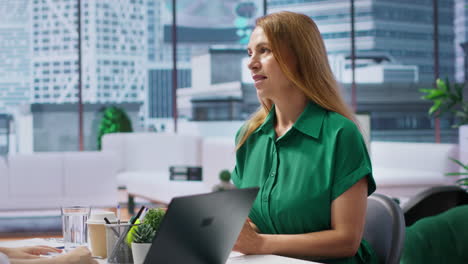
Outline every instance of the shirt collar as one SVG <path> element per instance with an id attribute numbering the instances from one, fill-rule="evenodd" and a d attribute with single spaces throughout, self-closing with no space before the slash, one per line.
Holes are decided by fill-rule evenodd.
<path id="1" fill-rule="evenodd" d="M 311 102 L 310 101 L 293 126 L 293 127 L 299 131 L 314 138 L 318 138 L 323 122 L 324 117 L 326 113 L 326 110 L 315 103 Z M 253 132 L 255 133 L 261 130 L 266 134 L 274 128 L 275 114 L 275 106 L 273 105 L 269 113 L 260 127 Z"/>
<path id="2" fill-rule="evenodd" d="M 276 117 L 275 110 L 275 105 L 272 105 L 272 107 L 264 121 L 254 132 L 255 133 L 261 130 L 265 133 L 272 130 L 274 127 L 275 115 Z"/>
<path id="3" fill-rule="evenodd" d="M 315 138 L 318 138 L 321 130 L 324 118 L 327 112 L 325 109 L 313 102 L 309 102 L 305 109 L 293 126 L 296 129 L 305 134 Z"/>

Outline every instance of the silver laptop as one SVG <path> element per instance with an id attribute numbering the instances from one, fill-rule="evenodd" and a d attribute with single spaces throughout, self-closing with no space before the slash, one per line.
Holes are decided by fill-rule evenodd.
<path id="1" fill-rule="evenodd" d="M 259 189 L 251 188 L 230 190 L 205 194 L 174 198 L 169 205 L 168 209 L 144 262 L 146 264 L 162 264 L 167 263 L 176 264 L 180 263 L 189 264 L 216 264 L 225 263 L 248 215 Z"/>

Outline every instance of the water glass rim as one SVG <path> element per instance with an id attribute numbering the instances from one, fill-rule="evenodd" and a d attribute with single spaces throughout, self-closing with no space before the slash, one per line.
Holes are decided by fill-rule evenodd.
<path id="1" fill-rule="evenodd" d="M 89 215 L 91 212 L 91 207 L 89 206 L 61 206 L 60 209 L 62 214 L 66 212 L 77 212 L 77 213 L 81 212 L 85 213 Z"/>

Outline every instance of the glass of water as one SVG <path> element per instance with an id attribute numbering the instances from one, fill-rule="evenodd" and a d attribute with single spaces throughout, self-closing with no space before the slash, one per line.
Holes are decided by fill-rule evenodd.
<path id="1" fill-rule="evenodd" d="M 62 225 L 64 248 L 67 252 L 77 247 L 83 246 L 87 246 L 87 225 L 86 223 L 90 214 L 90 206 L 62 206 L 61 209 L 62 221 Z"/>

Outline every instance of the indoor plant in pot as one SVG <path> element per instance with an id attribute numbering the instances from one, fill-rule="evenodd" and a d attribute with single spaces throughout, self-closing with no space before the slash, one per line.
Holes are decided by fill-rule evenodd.
<path id="1" fill-rule="evenodd" d="M 154 229 L 148 224 L 143 223 L 136 227 L 135 231 L 133 235 L 133 240 L 131 245 L 134 264 L 138 264 L 143 263 L 146 256 L 151 246 L 152 241 L 154 237 L 155 233 Z"/>
<path id="2" fill-rule="evenodd" d="M 154 208 L 149 210 L 143 219 L 141 224 L 135 229 L 132 239 L 131 243 L 133 259 L 135 264 L 141 264 L 143 263 L 148 252 L 152 242 L 157 232 L 165 214 L 165 210 L 160 208 Z"/>
<path id="3" fill-rule="evenodd" d="M 231 173 L 228 171 L 230 170 L 222 170 L 219 175 L 220 183 L 213 186 L 212 190 L 215 191 L 222 191 L 231 189 L 235 189 L 235 186 L 230 182 L 231 178 Z"/>
<path id="4" fill-rule="evenodd" d="M 455 84 L 451 85 L 448 80 L 444 81 L 440 79 L 437 79 L 436 84 L 436 88 L 432 89 L 420 89 L 420 91 L 426 94 L 422 98 L 433 102 L 433 104 L 429 110 L 429 114 L 439 117 L 445 114 L 450 114 L 453 119 L 453 128 L 458 128 L 459 136 L 459 153 L 458 160 L 452 159 L 457 164 L 466 169 L 462 163 L 468 163 L 468 100 L 465 100 L 464 93 L 468 84 Z M 460 169 L 459 176 L 465 175 Z M 455 183 L 459 184 L 467 181 L 458 181 Z M 455 175 L 454 173 L 449 175 Z"/>

